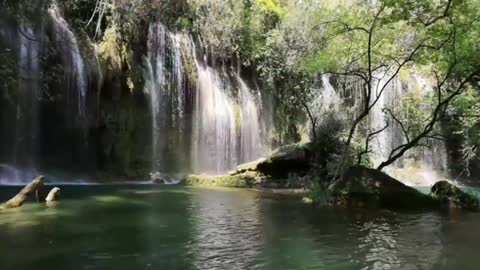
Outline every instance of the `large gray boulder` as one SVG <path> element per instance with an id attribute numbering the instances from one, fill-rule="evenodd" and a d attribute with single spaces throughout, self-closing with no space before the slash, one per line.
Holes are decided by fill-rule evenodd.
<path id="1" fill-rule="evenodd" d="M 337 205 L 360 206 L 372 206 L 388 208 L 403 209 L 421 209 L 438 207 L 439 203 L 431 197 L 420 192 L 413 188 L 408 186 L 380 171 L 359 166 L 355 166 L 348 169 L 343 178 L 333 183 L 329 189 L 333 196 L 333 203 Z"/>
<path id="2" fill-rule="evenodd" d="M 310 160 L 311 156 L 310 144 L 293 144 L 295 145 L 290 145 L 279 148 L 272 153 L 268 158 L 259 162 L 256 166 L 255 170 L 265 175 L 278 179 L 284 179 L 288 178 L 289 174 L 295 173 L 300 175 L 305 174 L 309 171 L 311 164 Z"/>

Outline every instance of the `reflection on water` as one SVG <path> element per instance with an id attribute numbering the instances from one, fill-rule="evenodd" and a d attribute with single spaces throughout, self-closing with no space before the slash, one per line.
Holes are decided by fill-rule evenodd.
<path id="1" fill-rule="evenodd" d="M 143 186 L 62 186 L 62 202 L 51 207 L 41 204 L 26 204 L 21 208 L 0 212 L 0 269 L 70 270 L 83 269 L 180 269 L 184 270 L 203 269 L 248 269 L 271 270 L 312 269 L 408 269 L 478 269 L 480 258 L 477 253 L 480 240 L 480 213 L 455 213 L 449 214 L 433 212 L 411 213 L 397 213 L 386 211 L 351 210 L 330 208 L 317 208 L 302 204 L 295 199 L 241 190 L 214 190 Z M 5 200 L 17 191 L 14 187 L 0 189 L 0 200 Z"/>
<path id="2" fill-rule="evenodd" d="M 228 192 L 216 190 L 204 190 L 206 191 L 195 193 L 192 197 L 191 216 L 193 227 L 193 239 L 190 246 L 194 259 L 194 267 L 197 269 L 221 269 L 227 265 L 232 269 L 249 269 L 254 267 L 256 258 L 262 245 L 261 233 L 259 226 L 261 218 L 258 212 L 258 204 L 255 199 L 254 193 L 238 191 Z"/>
<path id="3" fill-rule="evenodd" d="M 398 236 L 398 228 L 396 224 L 390 224 L 382 218 L 375 220 L 366 222 L 358 227 L 361 232 L 366 234 L 360 238 L 360 243 L 358 247 L 360 253 L 365 252 L 365 262 L 367 265 L 366 269 L 391 269 L 400 265 L 400 262 L 398 258 L 398 245 L 396 239 Z"/>
<path id="4" fill-rule="evenodd" d="M 394 212 L 387 215 L 378 217 L 371 217 L 362 221 L 357 222 L 356 227 L 361 234 L 356 254 L 364 257 L 362 269 L 428 269 L 437 263 L 440 259 L 442 251 L 442 244 L 439 237 L 441 222 L 438 216 L 429 214 L 413 215 L 399 218 Z"/>

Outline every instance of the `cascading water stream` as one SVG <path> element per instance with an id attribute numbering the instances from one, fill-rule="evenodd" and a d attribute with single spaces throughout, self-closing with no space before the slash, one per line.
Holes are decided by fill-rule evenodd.
<path id="1" fill-rule="evenodd" d="M 240 107 L 235 112 L 235 105 L 225 91 L 226 86 L 231 86 L 221 77 L 219 72 L 205 64 L 201 64 L 196 60 L 196 64 L 198 75 L 195 108 L 193 120 L 194 131 L 192 140 L 194 149 L 193 160 L 194 171 L 198 172 L 221 173 L 233 168 L 238 162 L 236 149 L 238 144 L 236 129 L 235 113 L 240 113 Z"/>
<path id="2" fill-rule="evenodd" d="M 261 97 L 256 97 L 237 73 L 236 79 L 239 83 L 239 101 L 242 109 L 241 120 L 241 127 L 240 134 L 241 140 L 240 144 L 242 148 L 240 152 L 241 154 L 240 161 L 243 162 L 251 161 L 263 156 L 265 153 L 264 145 L 265 143 L 262 139 L 262 130 L 259 112 L 258 108 L 261 101 Z"/>
<path id="3" fill-rule="evenodd" d="M 188 93 L 184 77 L 184 70 L 182 62 L 182 56 L 180 44 L 180 37 L 170 32 L 161 24 L 152 24 L 149 29 L 148 52 L 146 60 L 145 88 L 145 92 L 149 94 L 152 114 L 152 171 L 170 171 L 174 169 L 175 165 L 173 161 L 175 155 L 174 151 L 184 151 L 185 143 L 185 112 Z"/>
<path id="4" fill-rule="evenodd" d="M 86 97 L 88 89 L 88 79 L 86 67 L 80 48 L 79 43 L 77 38 L 70 28 L 69 24 L 65 20 L 60 14 L 56 5 L 55 4 L 49 9 L 49 13 L 52 18 L 54 23 L 55 37 L 57 45 L 61 50 L 61 54 L 63 62 L 63 66 L 65 71 L 66 91 L 68 96 L 68 100 L 76 100 L 76 104 L 70 104 L 76 108 L 76 115 L 72 116 L 73 123 L 80 124 L 83 129 L 85 127 L 87 115 L 86 108 Z"/>
<path id="5" fill-rule="evenodd" d="M 9 177 L 8 181 L 15 182 L 21 182 L 33 176 L 36 172 L 36 160 L 38 148 L 39 124 L 40 81 L 42 77 L 42 70 L 40 62 L 42 54 L 42 39 L 35 29 L 21 25 L 17 31 L 18 43 L 18 88 L 17 97 L 18 97 L 15 122 L 15 141 L 13 162 L 14 166 L 4 164 L 1 166 Z M 1 178 L 0 182 L 5 182 Z"/>
<path id="6" fill-rule="evenodd" d="M 205 53 L 196 53 L 203 50 L 202 46 L 197 46 L 192 37 L 184 34 L 172 34 L 161 24 L 152 24 L 149 29 L 148 50 L 145 77 L 146 81 L 145 92 L 149 94 L 152 117 L 152 171 L 167 171 L 172 160 L 178 158 L 174 152 L 185 151 L 190 161 L 190 169 L 198 173 L 223 173 L 232 169 L 240 163 L 260 158 L 265 154 L 265 125 L 260 117 L 261 101 L 233 69 L 225 66 L 216 67 L 208 66 Z M 182 142 L 190 147 L 179 148 L 177 138 L 184 138 Z"/>
<path id="7" fill-rule="evenodd" d="M 396 123 L 384 109 L 389 109 L 393 111 L 401 107 L 401 102 L 403 94 L 402 83 L 398 77 L 396 77 L 386 85 L 386 79 L 375 78 L 373 85 L 373 97 L 379 96 L 377 103 L 373 106 L 369 116 L 370 126 L 371 132 L 372 132 L 384 129 L 384 131 L 375 136 L 372 140 L 371 144 L 373 152 L 372 159 L 374 168 L 377 166 L 383 161 L 387 160 L 391 151 L 397 146 L 401 144 L 403 139 L 403 133 Z M 376 98 L 372 98 L 371 102 L 372 104 Z M 381 94 L 379 93 L 385 86 L 385 88 Z"/>

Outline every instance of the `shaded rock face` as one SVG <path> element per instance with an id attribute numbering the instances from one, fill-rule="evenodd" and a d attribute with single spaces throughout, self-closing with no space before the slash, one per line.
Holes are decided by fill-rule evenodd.
<path id="1" fill-rule="evenodd" d="M 301 175 L 305 174 L 309 171 L 310 167 L 310 163 L 311 151 L 308 144 L 303 145 L 293 145 L 282 147 L 278 149 L 267 159 L 260 161 L 256 166 L 255 170 L 259 172 L 277 179 L 283 179 L 288 178 L 289 174 L 294 173 Z"/>
<path id="2" fill-rule="evenodd" d="M 333 195 L 333 203 L 337 205 L 362 206 L 372 206 L 399 209 L 416 209 L 433 208 L 439 205 L 437 201 L 431 197 L 423 194 L 413 188 L 408 186 L 380 171 L 358 166 L 349 168 L 344 177 L 332 184 L 329 188 Z"/>
<path id="3" fill-rule="evenodd" d="M 478 199 L 472 194 L 463 191 L 459 188 L 446 181 L 439 181 L 432 186 L 430 196 L 449 208 L 459 208 L 467 210 L 478 210 L 479 206 Z"/>

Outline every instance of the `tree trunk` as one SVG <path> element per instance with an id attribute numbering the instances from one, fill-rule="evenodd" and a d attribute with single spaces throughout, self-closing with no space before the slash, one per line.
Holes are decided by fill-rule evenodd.
<path id="1" fill-rule="evenodd" d="M 40 176 L 33 180 L 26 186 L 16 195 L 8 201 L 2 205 L 1 204 L 0 209 L 6 209 L 20 207 L 28 198 L 30 196 L 35 193 L 38 200 L 38 193 L 39 189 L 43 187 L 43 184 L 44 176 Z"/>

